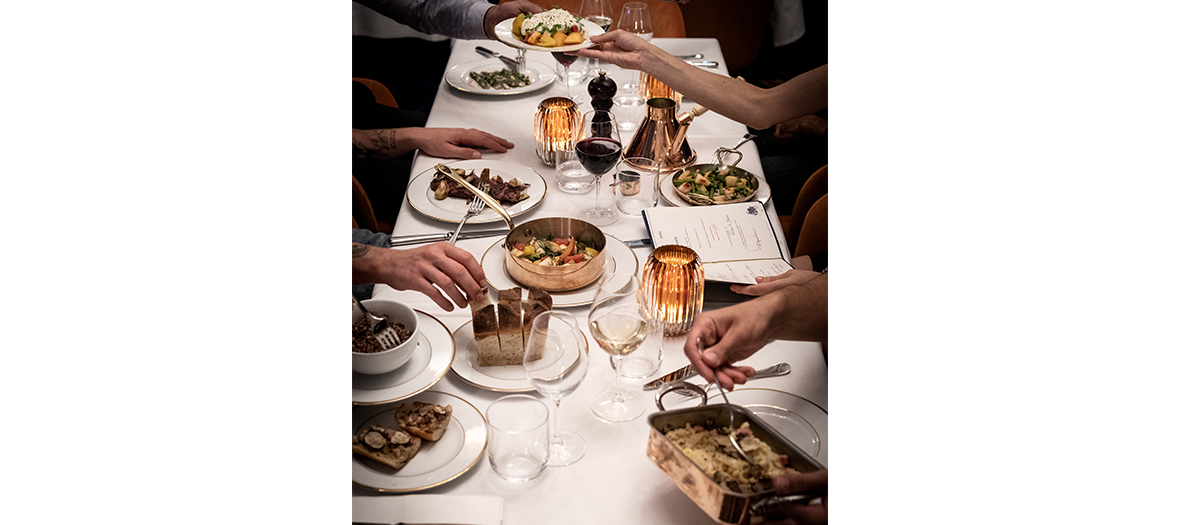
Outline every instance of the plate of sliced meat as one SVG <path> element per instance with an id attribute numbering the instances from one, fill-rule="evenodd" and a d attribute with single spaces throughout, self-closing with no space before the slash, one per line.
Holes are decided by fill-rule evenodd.
<path id="1" fill-rule="evenodd" d="M 463 170 L 463 175 L 468 182 L 477 187 L 486 182 L 490 188 L 487 192 L 499 201 L 510 216 L 515 217 L 536 207 L 545 196 L 547 189 L 545 179 L 532 169 L 522 165 L 503 161 L 489 160 L 467 160 L 450 162 L 445 165 L 455 170 Z M 414 177 L 407 187 L 407 199 L 414 210 L 428 217 L 445 222 L 458 223 L 466 213 L 473 195 L 465 188 L 431 168 Z M 486 208 L 481 213 L 468 220 L 467 224 L 477 224 L 501 222 L 501 217 L 493 210 Z"/>

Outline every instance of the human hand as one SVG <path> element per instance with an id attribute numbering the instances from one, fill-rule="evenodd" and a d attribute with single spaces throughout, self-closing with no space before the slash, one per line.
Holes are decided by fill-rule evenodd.
<path id="1" fill-rule="evenodd" d="M 751 367 L 731 364 L 751 356 L 768 342 L 771 320 L 754 300 L 716 310 L 704 312 L 698 316 L 687 336 L 684 348 L 685 354 L 701 376 L 708 381 L 717 383 L 720 387 L 732 390 L 735 384 L 744 384 L 756 371 Z M 699 338 L 704 351 L 698 351 L 697 344 Z"/>
<path id="2" fill-rule="evenodd" d="M 610 63 L 628 69 L 641 69 L 652 60 L 653 55 L 657 49 L 638 35 L 623 30 L 615 30 L 599 35 L 590 37 L 591 41 L 598 46 L 579 50 L 573 54 Z"/>
<path id="3" fill-rule="evenodd" d="M 780 289 L 793 285 L 801 285 L 821 275 L 819 272 L 804 270 L 793 269 L 778 275 L 764 278 L 760 276 L 756 278 L 757 284 L 751 285 L 731 285 L 730 289 L 736 293 L 753 296 L 761 296 Z"/>
<path id="4" fill-rule="evenodd" d="M 467 146 L 485 148 L 502 154 L 515 145 L 502 138 L 477 129 L 451 128 L 427 128 L 405 128 L 399 131 L 399 137 L 403 137 L 424 153 L 438 158 L 478 159 L 482 156 L 480 152 Z"/>
<path id="5" fill-rule="evenodd" d="M 481 266 L 469 252 L 444 242 L 439 242 L 418 248 L 403 250 L 375 248 L 354 244 L 353 284 L 372 283 L 384 283 L 398 290 L 416 290 L 426 295 L 447 312 L 454 310 L 451 300 L 461 308 L 467 307 L 469 300 L 478 299 L 487 285 L 486 278 Z M 450 301 L 440 293 L 439 288 L 450 297 Z"/>
<path id="6" fill-rule="evenodd" d="M 501 21 L 508 19 L 512 19 L 522 13 L 530 13 L 535 14 L 544 11 L 541 7 L 527 0 L 514 0 L 493 6 L 486 11 L 484 21 L 484 30 L 486 37 L 495 41 L 495 26 Z"/>
<path id="7" fill-rule="evenodd" d="M 775 491 L 779 495 L 785 495 L 804 492 L 822 494 L 822 505 L 810 505 L 805 502 L 801 503 L 780 504 L 776 507 L 780 514 L 784 515 L 785 519 L 772 522 L 764 522 L 765 525 L 818 525 L 827 524 L 828 504 L 828 491 L 827 486 L 828 470 L 824 469 L 819 471 L 801 474 L 785 473 L 773 479 Z M 781 461 L 788 461 L 784 455 Z"/>

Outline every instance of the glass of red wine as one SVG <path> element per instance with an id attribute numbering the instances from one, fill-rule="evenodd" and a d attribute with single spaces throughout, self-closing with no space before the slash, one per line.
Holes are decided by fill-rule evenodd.
<path id="1" fill-rule="evenodd" d="M 565 71 L 564 82 L 567 88 L 567 93 L 566 98 L 573 100 L 575 104 L 580 106 L 583 102 L 579 98 L 571 93 L 569 70 L 569 66 L 579 58 L 577 55 L 568 55 L 563 52 L 552 52 L 553 55 L 557 61 L 559 63 L 563 66 Z"/>
<path id="2" fill-rule="evenodd" d="M 618 214 L 615 210 L 613 204 L 603 207 L 600 198 L 601 177 L 612 169 L 619 160 L 622 150 L 619 128 L 616 119 L 609 111 L 595 110 L 583 114 L 579 138 L 575 150 L 580 163 L 587 171 L 595 175 L 595 207 L 581 210 L 576 217 L 597 226 L 610 225 L 618 220 Z"/>

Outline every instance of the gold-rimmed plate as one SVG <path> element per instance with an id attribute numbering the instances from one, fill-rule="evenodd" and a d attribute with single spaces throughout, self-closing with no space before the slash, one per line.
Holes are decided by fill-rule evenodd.
<path id="1" fill-rule="evenodd" d="M 446 373 L 455 357 L 455 342 L 449 330 L 441 321 L 421 311 L 415 310 L 418 316 L 420 334 L 417 347 L 406 364 L 386 374 L 370 375 L 353 372 L 353 392 L 352 397 L 354 405 L 377 405 L 404 400 L 429 388 L 439 381 Z"/>
<path id="2" fill-rule="evenodd" d="M 485 419 L 478 409 L 465 400 L 452 394 L 434 391 L 426 391 L 404 401 L 408 403 L 415 401 L 452 406 L 452 418 L 443 436 L 434 442 L 424 440 L 416 456 L 399 470 L 362 456 L 353 455 L 352 472 L 354 484 L 377 492 L 402 493 L 419 491 L 439 486 L 455 479 L 467 471 L 479 461 L 486 449 L 488 432 Z M 353 435 L 374 424 L 394 429 L 400 428 L 395 419 L 396 405 L 372 415 L 373 408 L 354 407 L 353 420 Z"/>
<path id="3" fill-rule="evenodd" d="M 503 250 L 499 249 L 504 241 L 502 237 L 496 239 L 484 252 L 480 261 L 489 285 L 496 290 L 508 289 L 519 286 L 524 287 L 509 275 L 505 267 L 506 262 Z M 607 240 L 605 253 L 616 261 L 616 273 L 613 279 L 618 281 L 618 290 L 626 285 L 626 275 L 638 275 L 639 263 L 637 256 L 624 242 L 608 234 L 604 234 Z M 563 292 L 551 292 L 554 308 L 564 308 L 588 305 L 592 303 L 595 290 L 594 282 L 582 288 Z"/>
<path id="4" fill-rule="evenodd" d="M 588 48 L 594 45 L 589 38 L 604 33 L 603 29 L 595 24 L 584 19 L 579 24 L 583 27 L 579 28 L 584 35 L 584 41 L 579 44 L 555 47 L 543 47 L 529 44 L 517 38 L 512 32 L 513 19 L 507 19 L 497 24 L 493 29 L 498 40 L 512 47 L 541 52 L 568 52 Z"/>
<path id="5" fill-rule="evenodd" d="M 766 425 L 771 427 L 819 462 L 827 465 L 828 413 L 813 402 L 797 395 L 773 389 L 759 388 L 739 388 L 727 393 L 730 402 L 744 407 L 755 415 Z M 724 403 L 719 393 L 713 392 L 708 400 L 710 404 Z"/>
<path id="6" fill-rule="evenodd" d="M 499 392 L 514 393 L 533 391 L 535 388 L 528 379 L 523 365 L 489 366 L 479 366 L 471 320 L 456 329 L 454 335 L 458 354 L 450 367 L 460 379 L 474 386 L 487 390 Z M 588 344 L 584 333 L 580 332 L 584 341 Z"/>
<path id="7" fill-rule="evenodd" d="M 543 177 L 527 166 L 504 161 L 477 159 L 445 162 L 448 167 L 481 172 L 485 168 L 489 169 L 491 177 L 499 176 L 506 182 L 516 178 L 529 185 L 527 191 L 529 198 L 505 208 L 510 217 L 516 217 L 538 206 L 547 193 L 547 185 Z M 469 205 L 464 199 L 450 197 L 440 200 L 434 198 L 430 185 L 436 170 L 432 167 L 413 178 L 408 185 L 406 195 L 411 207 L 420 214 L 444 222 L 459 223 L 465 215 Z M 503 222 L 502 218 L 491 208 L 485 208 L 482 212 L 468 220 L 466 224 L 479 224 Z"/>
<path id="8" fill-rule="evenodd" d="M 471 73 L 481 73 L 506 69 L 505 64 L 498 59 L 486 59 L 457 65 L 452 67 L 445 76 L 446 81 L 453 87 L 459 90 L 477 94 L 490 95 L 513 95 L 532 92 L 543 88 L 553 81 L 556 75 L 553 69 L 546 65 L 533 62 L 527 63 L 525 74 L 531 83 L 525 86 L 501 89 L 483 88 L 471 78 Z"/>

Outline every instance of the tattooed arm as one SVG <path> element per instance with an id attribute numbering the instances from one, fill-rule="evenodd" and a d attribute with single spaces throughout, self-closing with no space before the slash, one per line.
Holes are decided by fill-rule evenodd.
<path id="1" fill-rule="evenodd" d="M 431 156 L 442 158 L 477 159 L 482 156 L 474 147 L 483 148 L 502 154 L 515 145 L 500 137 L 475 129 L 451 128 L 430 128 L 410 127 L 393 129 L 365 130 L 353 129 L 353 141 L 354 165 L 366 165 L 374 162 L 391 159 L 417 149 Z"/>
<path id="2" fill-rule="evenodd" d="M 482 294 L 487 285 L 483 270 L 471 254 L 446 242 L 441 242 L 413 249 L 401 250 L 373 247 L 354 242 L 352 267 L 353 284 L 384 283 L 398 290 L 415 290 L 425 294 L 446 311 L 453 311 L 452 301 L 461 308 L 467 307 L 468 301 Z M 446 293 L 450 301 L 439 290 Z"/>

